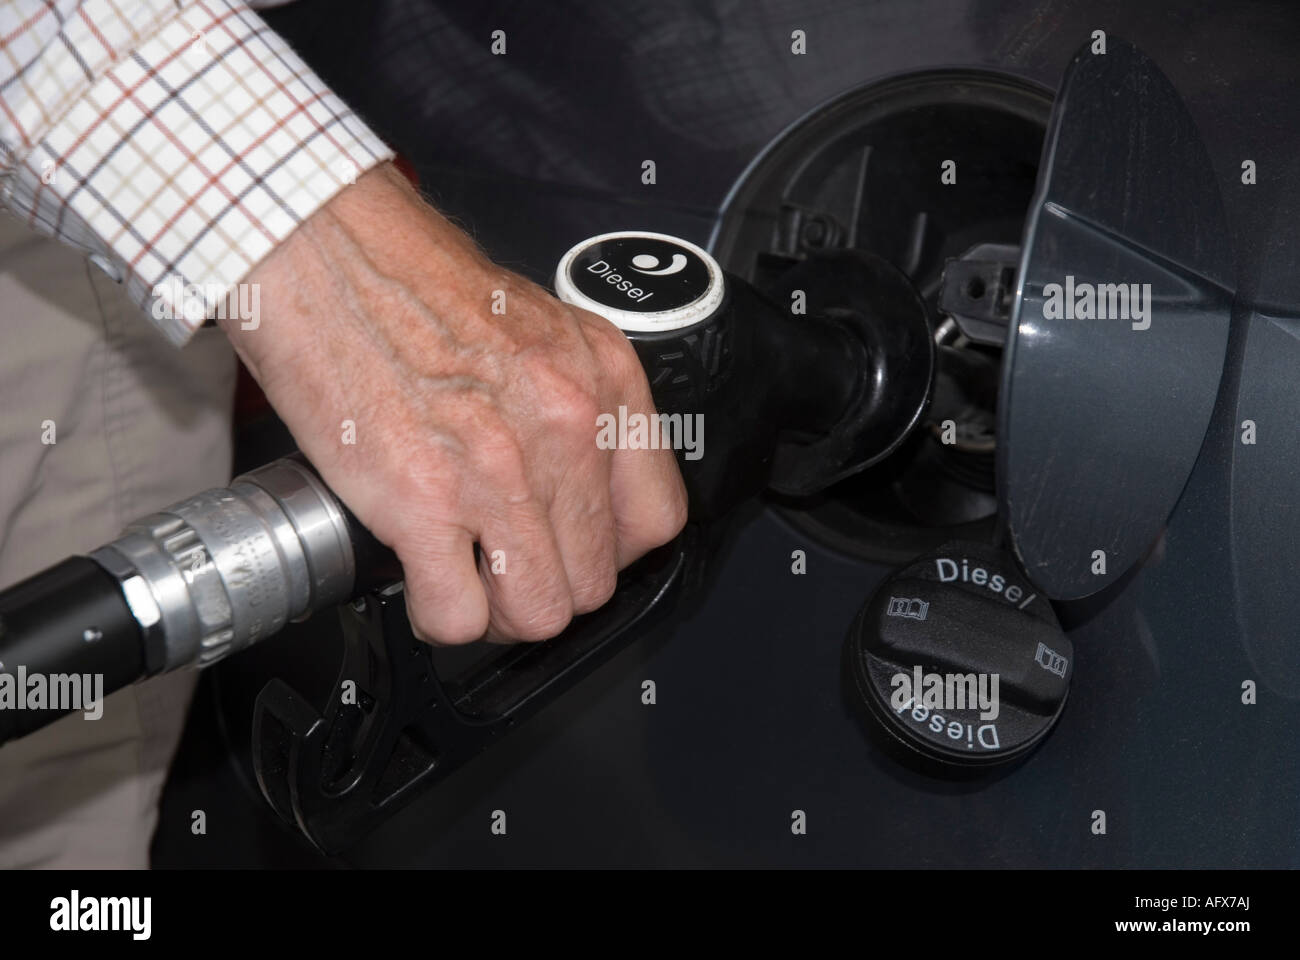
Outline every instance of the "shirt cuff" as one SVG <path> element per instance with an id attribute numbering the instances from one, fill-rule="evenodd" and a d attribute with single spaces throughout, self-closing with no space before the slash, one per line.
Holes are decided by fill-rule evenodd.
<path id="1" fill-rule="evenodd" d="M 261 298 L 235 289 L 259 261 L 315 211 L 364 172 L 394 155 L 254 12 L 235 0 L 201 0 L 183 6 L 159 31 L 116 60 L 10 169 L 5 186 L 6 205 L 33 227 L 81 249 L 141 305 L 169 340 L 182 346 L 199 326 L 227 303 L 254 307 Z"/>

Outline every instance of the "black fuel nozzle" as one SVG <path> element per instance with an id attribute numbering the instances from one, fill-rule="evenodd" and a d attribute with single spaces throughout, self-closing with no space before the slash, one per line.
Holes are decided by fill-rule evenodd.
<path id="1" fill-rule="evenodd" d="M 560 299 L 608 318 L 624 332 L 641 358 L 667 436 L 695 442 L 675 445 L 695 519 L 711 519 L 766 488 L 794 496 L 810 496 L 888 456 L 919 422 L 930 397 L 934 368 L 934 343 L 923 303 L 905 276 L 882 259 L 856 251 L 817 258 L 787 274 L 792 284 L 779 304 L 723 270 L 705 251 L 686 241 L 654 233 L 626 232 L 601 235 L 572 247 L 559 264 L 554 285 Z"/>

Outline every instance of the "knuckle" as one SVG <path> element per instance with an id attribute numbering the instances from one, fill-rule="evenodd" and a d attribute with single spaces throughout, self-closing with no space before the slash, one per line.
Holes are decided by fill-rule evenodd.
<path id="1" fill-rule="evenodd" d="M 552 429 L 565 433 L 590 432 L 600 411 L 596 388 L 596 379 L 593 371 L 585 370 L 568 358 L 539 358 L 532 361 L 530 377 L 535 392 L 536 415 Z"/>
<path id="2" fill-rule="evenodd" d="M 593 394 L 583 391 L 572 393 L 565 401 L 562 409 L 556 410 L 553 418 L 564 432 L 589 445 L 593 442 L 600 415 L 604 412 Z"/>
<path id="3" fill-rule="evenodd" d="M 573 606 L 575 614 L 583 614 L 591 612 L 605 605 L 612 598 L 617 586 L 617 572 L 612 562 L 598 565 L 577 580 L 573 588 Z"/>
<path id="4" fill-rule="evenodd" d="M 663 498 L 641 508 L 635 516 L 627 518 L 619 525 L 623 534 L 621 540 L 624 548 L 638 556 L 669 542 L 681 532 L 688 519 L 688 510 L 684 492 L 680 486 Z"/>
<path id="5" fill-rule="evenodd" d="M 476 474 L 495 478 L 500 484 L 509 488 L 516 488 L 523 485 L 526 477 L 525 458 L 518 436 L 512 428 L 499 418 L 492 418 L 478 427 L 470 451 L 472 467 Z"/>
<path id="6" fill-rule="evenodd" d="M 622 331 L 610 324 L 605 324 L 606 329 L 596 338 L 597 346 L 597 358 L 605 375 L 615 383 L 625 387 L 644 380 L 645 375 L 640 361 L 632 345 Z"/>
<path id="7" fill-rule="evenodd" d="M 668 499 L 664 516 L 666 533 L 665 542 L 680 533 L 687 523 L 689 516 L 689 506 L 684 484 L 677 482 L 674 492 Z"/>
<path id="8" fill-rule="evenodd" d="M 418 609 L 413 618 L 412 625 L 418 638 L 427 642 L 442 645 L 464 645 L 481 638 L 488 628 L 488 617 L 486 611 L 480 613 L 473 610 L 446 610 L 435 617 Z"/>
<path id="9" fill-rule="evenodd" d="M 532 642 L 550 639 L 560 634 L 570 622 L 574 612 L 571 599 L 565 596 L 530 606 L 527 613 L 523 615 L 504 617 L 502 625 L 503 631 L 511 637 L 518 640 Z"/>
<path id="10" fill-rule="evenodd" d="M 668 542 L 680 533 L 688 520 L 688 507 L 683 486 L 679 481 L 672 489 L 657 505 L 657 509 L 652 510 L 647 518 L 646 535 L 654 542 L 650 545 L 656 547 Z"/>

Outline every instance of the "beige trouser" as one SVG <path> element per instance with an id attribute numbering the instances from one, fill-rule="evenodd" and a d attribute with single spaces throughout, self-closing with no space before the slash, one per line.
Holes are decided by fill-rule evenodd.
<path id="1" fill-rule="evenodd" d="M 233 354 L 220 331 L 206 328 L 181 352 L 167 344 L 119 287 L 74 251 L 29 231 L 8 214 L 0 211 L 0 589 L 62 559 L 114 539 L 127 522 L 199 490 L 228 482 L 231 456 L 230 419 L 235 373 Z M 188 669 L 134 685 L 106 699 L 101 719 L 89 720 L 77 712 L 25 738 L 0 747 L 0 867 L 146 867 L 163 782 L 179 738 L 196 676 Z M 41 442 L 48 431 L 52 420 L 54 444 Z"/>

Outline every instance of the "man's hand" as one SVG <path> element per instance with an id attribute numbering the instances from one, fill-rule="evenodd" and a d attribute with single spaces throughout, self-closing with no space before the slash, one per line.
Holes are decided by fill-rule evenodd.
<path id="1" fill-rule="evenodd" d="M 245 281 L 260 284 L 261 323 L 245 331 L 237 318 L 221 321 L 234 346 L 309 459 L 364 524 L 396 553 L 404 569 L 408 612 L 417 635 L 438 643 L 463 643 L 479 638 L 538 640 L 558 635 L 574 614 L 594 610 L 612 596 L 617 570 L 676 535 L 685 522 L 687 497 L 671 450 L 601 450 L 596 443 L 598 414 L 654 411 L 649 389 L 634 352 L 617 327 L 602 318 L 562 303 L 534 284 L 491 263 L 464 234 L 422 201 L 390 165 L 364 174 L 295 231 Z M 504 315 L 491 310 L 504 294 Z"/>

